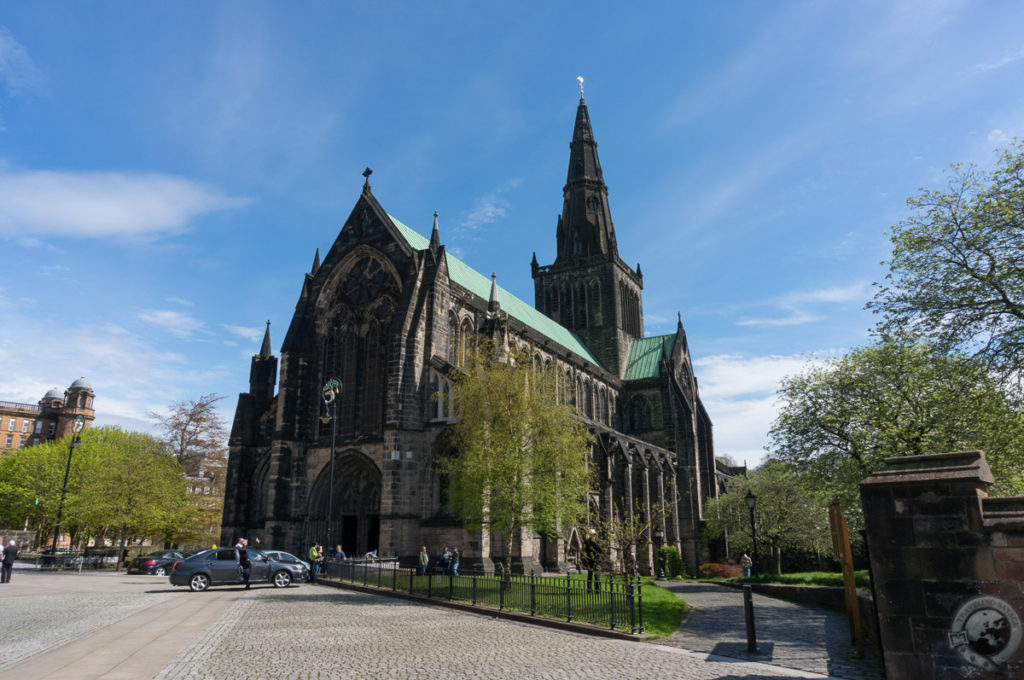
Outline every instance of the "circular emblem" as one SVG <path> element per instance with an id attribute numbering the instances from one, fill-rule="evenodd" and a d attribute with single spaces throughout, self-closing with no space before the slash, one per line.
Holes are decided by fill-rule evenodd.
<path id="1" fill-rule="evenodd" d="M 1014 655 L 1022 640 L 1022 628 L 1020 618 L 1015 610 L 1007 603 L 999 598 L 983 596 L 966 601 L 959 609 L 954 617 L 948 637 L 950 646 L 973 666 L 992 672 Z"/>
<path id="2" fill-rule="evenodd" d="M 81 432 L 84 427 L 85 423 L 85 419 L 82 415 L 77 415 L 74 419 L 72 430 L 75 434 Z"/>

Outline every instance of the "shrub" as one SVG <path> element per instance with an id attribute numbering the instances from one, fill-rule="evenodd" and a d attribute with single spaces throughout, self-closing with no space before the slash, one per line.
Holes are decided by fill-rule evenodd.
<path id="1" fill-rule="evenodd" d="M 677 548 L 671 545 L 662 545 L 659 550 L 659 558 L 664 569 L 666 578 L 670 579 L 680 577 L 684 578 L 687 576 L 684 564 Z"/>
<path id="2" fill-rule="evenodd" d="M 737 578 L 741 576 L 742 571 L 739 565 L 731 563 L 707 563 L 700 565 L 699 569 L 701 577 L 708 578 Z"/>

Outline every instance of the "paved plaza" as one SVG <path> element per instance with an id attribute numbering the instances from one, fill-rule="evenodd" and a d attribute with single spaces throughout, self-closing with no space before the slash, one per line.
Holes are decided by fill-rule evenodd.
<path id="1" fill-rule="evenodd" d="M 0 586 L 0 679 L 113 679 L 378 678 L 382 679 L 443 678 L 585 678 L 589 680 L 632 678 L 699 679 L 820 678 L 824 675 L 692 651 L 675 646 L 608 639 L 561 631 L 381 596 L 316 585 L 303 585 L 282 590 L 263 585 L 246 592 L 239 588 L 217 588 L 201 594 L 169 586 L 165 578 L 108 573 L 53 574 L 17 569 L 11 584 Z"/>

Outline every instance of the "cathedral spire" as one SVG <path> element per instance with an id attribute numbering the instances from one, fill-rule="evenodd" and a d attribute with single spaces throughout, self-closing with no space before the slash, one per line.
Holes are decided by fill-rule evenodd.
<path id="1" fill-rule="evenodd" d="M 572 140 L 570 144 L 570 156 L 566 183 L 563 190 L 564 202 L 558 230 L 558 250 L 557 261 L 600 256 L 604 259 L 616 259 L 618 254 L 608 200 L 608 191 L 604 181 L 588 110 L 582 95 L 582 80 L 580 80 L 581 95 L 577 111 Z"/>
<path id="2" fill-rule="evenodd" d="M 436 253 L 440 245 L 438 222 L 438 212 L 435 210 L 433 214 L 433 225 L 429 245 L 432 252 Z"/>
<path id="3" fill-rule="evenodd" d="M 271 324 L 270 320 L 267 320 L 265 333 L 259 355 L 260 359 L 266 359 L 271 357 L 270 323 Z"/>
<path id="4" fill-rule="evenodd" d="M 491 286 L 488 304 L 488 313 L 492 313 L 496 312 L 500 309 L 500 305 L 497 286 L 496 283 L 496 273 L 492 272 L 491 281 Z"/>
<path id="5" fill-rule="evenodd" d="M 316 248 L 314 259 L 310 274 L 315 276 L 320 267 L 320 263 L 319 248 Z"/>

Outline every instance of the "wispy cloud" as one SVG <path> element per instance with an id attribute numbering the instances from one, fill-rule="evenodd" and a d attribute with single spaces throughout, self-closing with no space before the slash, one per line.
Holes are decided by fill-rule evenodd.
<path id="1" fill-rule="evenodd" d="M 264 328 L 257 328 L 242 326 L 222 324 L 222 327 L 232 334 L 252 343 L 258 343 L 262 338 L 264 332 Z"/>
<path id="2" fill-rule="evenodd" d="M 1024 46 L 1017 51 L 1004 54 L 1001 58 L 993 62 L 977 64 L 973 69 L 977 72 L 986 72 L 1001 68 L 1012 63 L 1024 60 Z"/>
<path id="3" fill-rule="evenodd" d="M 503 195 L 521 184 L 521 179 L 511 179 L 492 192 L 478 198 L 474 201 L 473 206 L 466 216 L 458 223 L 459 230 L 473 232 L 488 224 L 492 223 L 507 216 L 512 205 Z"/>
<path id="4" fill-rule="evenodd" d="M 826 316 L 811 309 L 817 305 L 863 303 L 870 297 L 871 284 L 866 281 L 858 281 L 845 286 L 832 287 L 809 291 L 800 291 L 788 293 L 771 304 L 782 313 L 776 316 L 756 318 L 743 318 L 736 322 L 740 326 L 773 327 L 800 325 L 826 319 Z"/>
<path id="5" fill-rule="evenodd" d="M 177 304 L 182 306 L 193 307 L 194 303 L 191 301 L 180 298 L 175 296 L 166 297 L 166 301 L 173 304 Z"/>
<path id="6" fill-rule="evenodd" d="M 205 325 L 202 321 L 181 312 L 170 310 L 144 310 L 138 314 L 138 318 L 145 322 L 158 327 L 181 339 L 191 339 L 198 335 L 206 332 Z"/>
<path id="7" fill-rule="evenodd" d="M 42 74 L 37 68 L 27 50 L 18 42 L 7 28 L 0 26 L 0 82 L 11 94 L 16 95 L 28 91 L 42 91 L 45 86 L 45 79 Z"/>
<path id="8" fill-rule="evenodd" d="M 84 238 L 127 237 L 141 239 L 186 230 L 194 219 L 212 212 L 237 208 L 247 203 L 246 199 L 229 197 L 214 189 L 181 177 L 153 173 L 28 171 L 24 172 L 0 172 L 0 236 L 62 236 Z"/>

